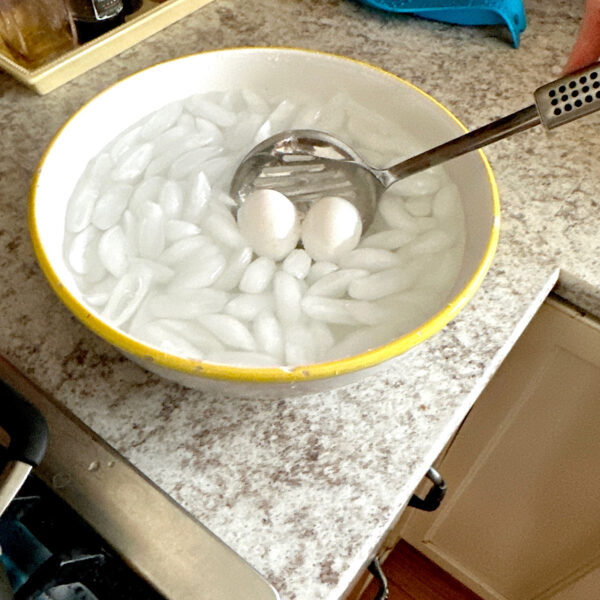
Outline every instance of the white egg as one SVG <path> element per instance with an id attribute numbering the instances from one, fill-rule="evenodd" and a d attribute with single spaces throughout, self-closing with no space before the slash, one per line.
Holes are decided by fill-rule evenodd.
<path id="1" fill-rule="evenodd" d="M 302 242 L 307 253 L 316 261 L 336 261 L 344 255 L 354 249 L 360 240 L 362 229 L 360 214 L 354 205 L 341 197 L 330 196 L 322 198 L 312 206 L 306 215 L 302 225 Z"/>
<path id="2" fill-rule="evenodd" d="M 249 194 L 237 213 L 237 220 L 240 232 L 257 255 L 266 257 L 277 261 L 283 259 L 297 245 L 300 235 L 299 219 L 294 204 L 284 195 L 274 190 L 257 190 Z"/>

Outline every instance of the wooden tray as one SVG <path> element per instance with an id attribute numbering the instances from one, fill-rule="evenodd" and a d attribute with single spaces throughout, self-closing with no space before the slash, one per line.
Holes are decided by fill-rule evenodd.
<path id="1" fill-rule="evenodd" d="M 127 18 L 125 23 L 97 38 L 80 46 L 37 68 L 29 69 L 15 62 L 0 51 L 0 69 L 4 70 L 39 94 L 45 94 L 114 56 L 210 2 L 211 0 L 167 0 L 161 3 L 145 0 L 142 7 L 135 13 Z"/>

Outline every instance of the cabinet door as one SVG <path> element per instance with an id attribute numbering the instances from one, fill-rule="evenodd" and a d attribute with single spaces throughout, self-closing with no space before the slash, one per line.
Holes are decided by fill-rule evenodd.
<path id="1" fill-rule="evenodd" d="M 486 600 L 594 600 L 599 597 L 600 555 L 600 326 L 555 300 L 548 300 L 543 306 L 476 403 L 439 466 L 450 489 L 438 512 L 427 514 L 412 511 L 405 522 L 402 537 Z"/>

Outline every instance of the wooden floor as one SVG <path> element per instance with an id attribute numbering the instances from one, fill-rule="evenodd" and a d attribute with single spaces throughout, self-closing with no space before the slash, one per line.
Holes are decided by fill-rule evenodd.
<path id="1" fill-rule="evenodd" d="M 389 600 L 480 600 L 482 599 L 437 566 L 407 543 L 401 540 L 382 566 L 387 578 L 390 592 Z M 374 600 L 378 587 L 372 583 L 367 589 L 360 600 Z"/>

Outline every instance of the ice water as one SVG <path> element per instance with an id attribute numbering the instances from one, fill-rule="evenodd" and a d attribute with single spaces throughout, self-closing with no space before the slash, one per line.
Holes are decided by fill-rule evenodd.
<path id="1" fill-rule="evenodd" d="M 460 271 L 465 243 L 464 217 L 458 189 L 441 166 L 430 169 L 393 185 L 382 197 L 373 223 L 332 259 L 321 251 L 326 243 L 304 244 L 292 237 L 288 245 L 263 244 L 255 229 L 265 227 L 268 215 L 259 213 L 255 224 L 240 228 L 236 204 L 228 194 L 231 177 L 245 154 L 260 141 L 283 129 L 310 128 L 331 132 L 356 149 L 370 163 L 381 167 L 413 154 L 408 133 L 341 93 L 323 104 L 309 98 L 267 98 L 247 89 L 196 95 L 165 106 L 122 133 L 90 161 L 69 199 L 65 222 L 64 255 L 88 307 L 116 328 L 151 346 L 171 354 L 210 362 L 243 366 L 288 367 L 344 358 L 380 346 L 413 330 L 445 306 Z M 284 218 L 276 211 L 266 235 L 278 236 Z M 287 221 L 293 235 L 301 236 L 305 223 Z"/>

